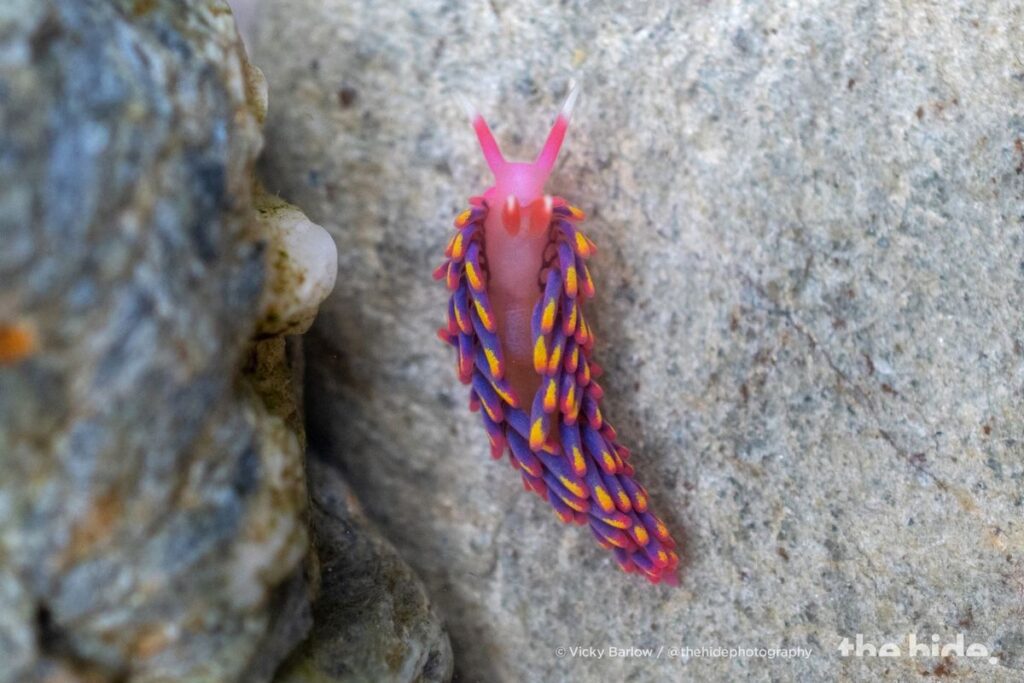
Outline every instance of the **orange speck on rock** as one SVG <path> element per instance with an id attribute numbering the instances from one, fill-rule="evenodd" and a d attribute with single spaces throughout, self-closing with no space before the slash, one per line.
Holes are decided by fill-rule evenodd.
<path id="1" fill-rule="evenodd" d="M 109 492 L 93 498 L 89 507 L 81 516 L 71 529 L 70 539 L 64 558 L 66 563 L 74 562 L 86 556 L 97 547 L 110 539 L 118 522 L 123 518 L 123 501 L 117 493 Z"/>
<path id="2" fill-rule="evenodd" d="M 34 354 L 38 347 L 36 336 L 31 328 L 24 324 L 18 324 L 0 323 L 0 366 L 15 364 Z"/>
<path id="3" fill-rule="evenodd" d="M 132 11 L 136 17 L 141 16 L 151 13 L 157 6 L 156 0 L 137 0 L 133 5 Z"/>
<path id="4" fill-rule="evenodd" d="M 157 626 L 153 625 L 142 629 L 137 638 L 134 644 L 135 654 L 141 660 L 145 660 L 154 656 L 165 649 L 169 645 L 171 640 L 163 626 Z"/>

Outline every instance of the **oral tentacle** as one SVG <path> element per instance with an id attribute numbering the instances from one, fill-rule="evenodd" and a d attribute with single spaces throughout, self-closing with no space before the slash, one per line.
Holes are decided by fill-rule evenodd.
<path id="1" fill-rule="evenodd" d="M 502 206 L 501 220 L 504 227 L 509 234 L 514 236 L 519 233 L 521 226 L 521 213 L 519 201 L 514 195 L 508 195 Z"/>
<path id="2" fill-rule="evenodd" d="M 536 200 L 529 205 L 529 229 L 532 234 L 539 234 L 548 230 L 553 213 L 553 200 L 550 195 L 546 195 Z"/>

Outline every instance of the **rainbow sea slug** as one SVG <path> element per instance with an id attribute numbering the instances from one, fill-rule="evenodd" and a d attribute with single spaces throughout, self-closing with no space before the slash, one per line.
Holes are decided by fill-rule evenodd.
<path id="1" fill-rule="evenodd" d="M 652 582 L 676 583 L 679 559 L 667 526 L 649 510 L 648 492 L 635 481 L 629 453 L 600 409 L 603 390 L 597 381 L 603 371 L 593 358 L 594 332 L 586 318 L 584 303 L 595 295 L 595 287 L 587 262 L 597 248 L 581 229 L 584 213 L 560 197 L 545 194 L 545 187 L 565 137 L 576 94 L 574 87 L 557 117 L 540 153 L 532 163 L 507 162 L 482 115 L 469 107 L 470 120 L 495 183 L 481 195 L 469 198 L 469 207 L 457 216 L 443 262 L 433 273 L 450 291 L 446 325 L 438 331 L 440 338 L 455 349 L 459 379 L 470 387 L 470 410 L 479 411 L 496 460 L 508 451 L 511 465 L 519 470 L 525 487 L 548 501 L 562 521 L 589 526 L 599 544 L 612 551 L 623 571 L 640 573 Z"/>

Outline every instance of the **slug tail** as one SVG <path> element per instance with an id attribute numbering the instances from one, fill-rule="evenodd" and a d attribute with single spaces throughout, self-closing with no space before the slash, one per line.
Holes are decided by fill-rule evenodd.
<path id="1" fill-rule="evenodd" d="M 470 406 L 478 408 L 491 444 L 491 455 L 498 459 L 508 451 L 510 464 L 520 472 L 524 487 L 548 502 L 562 522 L 588 525 L 600 545 L 610 550 L 624 572 L 640 574 L 653 583 L 677 584 L 678 559 L 675 543 L 665 523 L 650 511 L 647 491 L 635 480 L 629 454 L 599 406 L 604 392 L 595 380 L 603 371 L 592 358 L 595 339 L 584 312 L 584 302 L 595 295 L 586 261 L 597 249 L 578 226 L 584 214 L 561 198 L 551 198 L 549 230 L 554 254 L 543 273 L 545 285 L 533 315 L 532 341 L 538 350 L 533 367 L 542 378 L 535 396 L 516 396 L 501 374 L 504 364 L 500 342 L 486 323 L 496 316 L 487 297 L 487 275 L 482 227 L 488 208 L 486 200 L 476 202 L 456 220 L 456 232 L 446 252 L 447 262 L 437 269 L 455 280 L 447 321 L 437 335 L 456 349 L 461 380 L 470 385 Z M 548 141 L 557 148 L 562 139 Z"/>

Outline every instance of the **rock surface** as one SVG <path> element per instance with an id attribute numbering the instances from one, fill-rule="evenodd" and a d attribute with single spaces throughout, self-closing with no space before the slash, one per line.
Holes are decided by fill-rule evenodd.
<path id="1" fill-rule="evenodd" d="M 1022 269 L 1024 165 L 1024 68 L 1015 31 L 1024 21 L 1021 3 L 786 2 L 482 3 L 287 0 L 265 4 L 251 47 L 272 91 L 264 181 L 329 230 L 340 246 L 342 276 L 309 336 L 307 382 L 311 442 L 338 455 L 349 482 L 406 559 L 422 574 L 451 631 L 458 673 L 466 680 L 604 680 L 893 678 L 945 672 L 1011 681 L 1024 676 L 1024 526 Z M 450 354 L 432 335 L 442 320 L 446 292 L 429 279 L 463 198 L 486 187 L 487 173 L 454 95 L 464 93 L 484 111 L 509 156 L 533 156 L 572 76 L 585 88 L 552 187 L 588 211 L 590 233 L 601 250 L 595 261 L 597 355 L 606 367 L 607 413 L 634 452 L 639 476 L 688 548 L 681 589 L 654 588 L 621 573 L 583 530 L 562 527 L 542 502 L 524 494 L 507 464 L 489 462 L 483 429 L 467 410 Z M 557 657 L 557 646 L 805 647 L 808 659 Z M 840 641 L 860 634 L 873 643 L 965 635 L 999 659 L 841 657 Z"/>
<path id="2" fill-rule="evenodd" d="M 276 197 L 257 190 L 254 203 L 259 232 L 267 236 L 268 264 L 268 279 L 257 332 L 261 335 L 292 335 L 306 332 L 316 316 L 320 304 L 333 289 L 337 273 L 337 254 L 334 242 L 322 227 L 310 221 L 299 209 Z"/>
<path id="3" fill-rule="evenodd" d="M 265 103 L 258 72 L 249 68 L 226 3 L 216 0 L 10 0 L 0 11 L 0 434 L 0 681 L 197 681 L 266 680 L 308 626 L 308 596 L 302 592 L 300 561 L 308 550 L 300 425 L 287 401 L 266 402 L 281 386 L 270 373 L 284 359 L 281 339 L 275 361 L 256 366 L 258 381 L 240 378 L 267 278 L 259 224 L 252 221 L 252 169 L 262 141 L 259 125 Z"/>
<path id="4" fill-rule="evenodd" d="M 390 544 L 380 536 L 360 509 L 360 504 L 336 470 L 312 457 L 308 464 L 311 504 L 311 529 L 318 559 L 319 592 L 313 607 L 314 627 L 309 637 L 281 669 L 274 683 L 334 683 L 338 682 L 399 683 L 410 681 L 436 682 L 451 680 L 453 661 L 448 637 L 419 581 Z"/>

